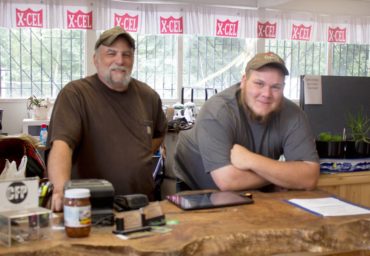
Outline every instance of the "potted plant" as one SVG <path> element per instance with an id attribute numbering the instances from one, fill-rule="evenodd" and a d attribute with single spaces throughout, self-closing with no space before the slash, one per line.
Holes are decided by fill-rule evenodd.
<path id="1" fill-rule="evenodd" d="M 327 132 L 321 132 L 318 137 L 316 141 L 316 146 L 318 154 L 320 158 L 344 158 L 344 154 L 345 144 L 341 135 L 331 134 L 333 133 Z"/>
<path id="2" fill-rule="evenodd" d="M 350 136 L 352 143 L 348 143 L 347 147 L 349 152 L 355 152 L 354 155 L 356 157 L 370 157 L 370 119 L 363 109 L 362 109 L 355 114 L 349 113 L 347 120 L 347 125 L 350 130 Z"/>
<path id="3" fill-rule="evenodd" d="M 42 98 L 37 98 L 34 94 L 27 99 L 27 109 L 32 112 L 32 117 L 33 119 L 42 120 L 46 120 L 48 117 L 48 112 L 50 105 L 51 105 L 49 101 Z"/>

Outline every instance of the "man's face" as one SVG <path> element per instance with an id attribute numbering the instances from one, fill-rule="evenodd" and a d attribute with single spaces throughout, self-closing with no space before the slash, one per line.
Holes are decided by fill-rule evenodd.
<path id="1" fill-rule="evenodd" d="M 100 45 L 96 51 L 94 57 L 94 63 L 96 67 L 98 75 L 100 79 L 106 85 L 113 90 L 119 91 L 123 91 L 127 90 L 131 77 L 132 70 L 134 61 L 134 51 L 124 39 L 118 37 L 111 46 Z"/>
<path id="2" fill-rule="evenodd" d="M 284 81 L 285 77 L 281 70 L 276 68 L 266 66 L 258 70 L 253 70 L 249 72 L 248 77 L 245 75 L 243 76 L 241 84 L 242 94 L 243 100 L 247 108 L 251 113 L 252 118 L 262 121 L 266 121 L 269 116 L 274 112 L 279 110 L 283 99 Z"/>

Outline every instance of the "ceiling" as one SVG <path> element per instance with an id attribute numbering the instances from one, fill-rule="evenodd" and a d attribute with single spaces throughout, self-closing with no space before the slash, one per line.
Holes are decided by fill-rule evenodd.
<path id="1" fill-rule="evenodd" d="M 137 2 L 167 3 L 186 3 L 201 4 L 217 6 L 222 6 L 257 9 L 257 8 L 276 9 L 278 10 L 311 12 L 324 15 L 333 15 L 366 16 L 370 16 L 370 0 L 226 0 L 228 1 L 222 0 L 156 0 L 152 1 L 142 0 L 143 1 L 138 0 Z"/>

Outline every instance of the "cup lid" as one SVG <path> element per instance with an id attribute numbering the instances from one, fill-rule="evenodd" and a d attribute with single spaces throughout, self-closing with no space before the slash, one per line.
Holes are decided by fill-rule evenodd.
<path id="1" fill-rule="evenodd" d="M 64 195 L 67 198 L 83 198 L 90 197 L 90 191 L 89 189 L 81 188 L 77 188 L 75 189 L 71 189 L 65 190 Z"/>

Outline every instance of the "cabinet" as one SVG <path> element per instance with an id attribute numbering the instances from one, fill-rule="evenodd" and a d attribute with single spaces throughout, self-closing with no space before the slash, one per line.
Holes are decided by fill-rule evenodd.
<path id="1" fill-rule="evenodd" d="M 319 189 L 330 193 L 347 200 L 370 208 L 370 170 L 368 171 L 351 172 L 343 173 L 325 174 L 321 174 L 319 179 L 318 186 Z"/>

